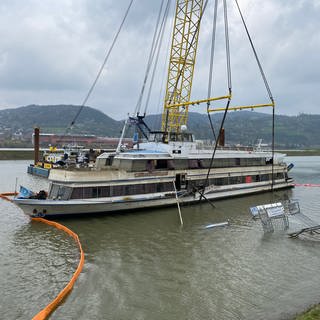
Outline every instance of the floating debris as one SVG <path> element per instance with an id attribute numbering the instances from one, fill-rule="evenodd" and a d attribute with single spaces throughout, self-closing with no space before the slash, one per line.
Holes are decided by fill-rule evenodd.
<path id="1" fill-rule="evenodd" d="M 221 227 L 228 226 L 229 224 L 229 222 L 227 221 L 225 222 L 218 223 L 212 224 L 208 224 L 210 225 L 205 226 L 205 229 L 208 229 L 217 227 Z"/>
<path id="2" fill-rule="evenodd" d="M 320 234 L 319 229 L 320 231 L 320 225 L 315 225 L 317 226 L 307 227 L 300 230 L 289 234 L 289 236 L 293 238 L 297 238 L 300 235 L 304 233 L 308 233 L 312 235 L 313 234 Z"/>

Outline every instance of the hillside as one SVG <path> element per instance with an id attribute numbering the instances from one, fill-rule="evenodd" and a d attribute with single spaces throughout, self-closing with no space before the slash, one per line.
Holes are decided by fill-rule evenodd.
<path id="1" fill-rule="evenodd" d="M 320 115 L 315 115 L 302 114 L 295 116 L 275 115 L 275 143 L 277 147 L 292 148 L 320 148 L 320 143 L 319 139 L 320 133 Z M 226 138 L 226 143 L 237 144 L 252 145 L 256 144 L 258 139 L 263 139 L 263 143 L 271 143 L 272 139 L 272 116 L 268 114 L 248 111 L 239 111 L 235 112 L 229 112 L 224 125 Z M 201 139 L 212 139 L 212 134 L 209 121 L 207 114 L 191 113 L 189 115 L 189 120 L 188 127 L 191 132 L 195 133 L 196 138 Z M 223 113 L 211 114 L 215 130 L 219 129 Z M 146 121 L 150 121 L 150 123 L 160 123 L 160 115 L 155 115 L 146 117 Z"/>
<path id="2" fill-rule="evenodd" d="M 24 133 L 28 132 L 32 132 L 35 126 L 39 126 L 42 132 L 51 133 L 64 133 L 66 129 L 70 124 L 80 109 L 80 106 L 66 105 L 31 105 L 12 109 L 0 110 L 0 128 L 10 127 L 13 132 L 20 131 Z M 79 133 L 94 134 L 104 136 L 118 136 L 123 122 L 116 121 L 106 115 L 100 111 L 89 107 L 84 107 L 81 112 L 73 128 L 73 133 Z"/>
<path id="3" fill-rule="evenodd" d="M 49 133 L 65 133 L 66 129 L 79 111 L 79 106 L 66 105 L 46 106 L 31 105 L 12 109 L 0 110 L 0 131 L 2 135 L 10 133 L 13 134 L 17 132 L 30 136 L 35 126 L 39 126 L 42 132 Z M 294 148 L 316 148 L 320 147 L 320 143 L 318 138 L 320 135 L 320 115 L 301 114 L 297 116 L 292 116 L 276 115 L 275 122 L 275 139 L 277 147 Z M 225 123 L 226 139 L 227 143 L 255 144 L 260 137 L 266 143 L 271 143 L 271 132 L 272 116 L 268 114 L 248 111 L 229 112 Z M 123 125 L 123 121 L 117 121 L 109 117 L 102 112 L 90 107 L 84 107 L 75 124 L 72 133 L 93 134 L 100 136 L 119 137 Z M 191 113 L 189 115 L 188 129 L 194 133 L 197 139 L 212 139 L 212 134 L 207 114 Z M 158 130 L 160 126 L 161 115 L 150 115 L 146 117 L 146 123 L 154 130 Z M 222 117 L 222 113 L 211 115 L 214 125 L 214 127 L 218 129 Z"/>

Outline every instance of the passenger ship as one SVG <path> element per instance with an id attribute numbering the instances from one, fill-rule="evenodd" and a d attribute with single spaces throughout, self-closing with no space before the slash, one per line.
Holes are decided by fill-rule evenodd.
<path id="1" fill-rule="evenodd" d="M 292 180 L 288 176 L 287 166 L 283 161 L 284 154 L 275 153 L 272 161 L 272 152 L 256 150 L 234 150 L 222 147 L 217 150 L 212 164 L 211 162 L 213 151 L 199 146 L 191 133 L 185 132 L 170 134 L 169 141 L 163 142 L 163 132 L 151 133 L 148 143 L 140 143 L 139 148 L 120 152 L 104 153 L 97 158 L 94 168 L 66 170 L 52 169 L 49 176 L 50 184 L 48 195 L 44 197 L 42 193 L 29 198 L 15 198 L 14 202 L 29 216 L 48 216 L 101 213 L 175 205 L 177 200 L 182 204 L 199 202 L 202 198 L 212 200 L 285 188 L 293 186 Z M 208 170 L 211 163 L 212 168 Z"/>
<path id="2" fill-rule="evenodd" d="M 289 178 L 287 165 L 283 161 L 284 155 L 260 150 L 234 150 L 223 147 L 217 148 L 221 135 L 226 114 L 230 110 L 252 109 L 263 107 L 272 107 L 274 116 L 275 104 L 260 63 L 254 50 L 256 60 L 270 99 L 270 103 L 247 106 L 229 107 L 232 97 L 228 27 L 226 16 L 227 6 L 224 0 L 224 15 L 228 89 L 225 95 L 218 97 L 211 97 L 214 50 L 215 46 L 212 43 L 208 87 L 208 99 L 190 101 L 200 23 L 206 6 L 202 1 L 176 1 L 175 13 L 164 107 L 162 117 L 161 132 L 151 132 L 139 114 L 146 81 L 149 74 L 152 58 L 159 56 L 155 53 L 160 47 L 160 42 L 156 41 L 150 53 L 145 79 L 136 108 L 137 119 L 131 119 L 140 130 L 146 141 L 138 144 L 131 150 L 121 150 L 111 153 L 104 153 L 97 158 L 94 168 L 67 170 L 51 169 L 49 179 L 51 183 L 48 194 L 43 191 L 30 197 L 17 197 L 13 200 L 29 216 L 42 216 L 101 213 L 174 205 L 178 202 L 182 204 L 249 194 L 291 187 L 293 181 Z M 216 139 L 215 146 L 210 149 L 198 146 L 193 137 L 186 129 L 189 106 L 202 104 L 207 102 L 207 112 L 224 111 L 223 119 Z M 162 39 L 163 25 L 155 29 L 154 39 Z M 215 108 L 209 103 L 226 101 L 226 108 Z M 272 138 L 272 148 L 274 148 L 274 117 L 273 115 Z M 167 21 L 167 10 L 163 9 L 163 19 Z M 213 28 L 211 36 L 215 36 L 216 28 Z"/>

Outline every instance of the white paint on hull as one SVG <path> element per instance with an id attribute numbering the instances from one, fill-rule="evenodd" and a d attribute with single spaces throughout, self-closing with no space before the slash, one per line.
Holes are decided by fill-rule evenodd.
<path id="1" fill-rule="evenodd" d="M 35 215 L 34 210 L 38 213 L 44 214 L 46 216 L 53 216 L 79 214 L 102 213 L 126 211 L 165 206 L 171 206 L 176 205 L 176 200 L 173 196 L 171 197 L 160 196 L 156 194 L 152 199 L 151 195 L 136 197 L 101 198 L 74 200 L 47 200 L 25 199 L 13 199 L 14 203 L 20 207 L 27 215 L 31 216 Z M 215 190 L 210 190 L 210 193 L 205 193 L 206 198 L 210 200 L 215 200 L 223 198 L 240 196 L 245 195 L 262 192 L 271 191 L 271 186 L 269 182 L 261 182 L 249 185 L 247 184 L 243 184 L 235 186 L 216 187 Z M 197 194 L 179 198 L 180 204 L 198 202 L 201 195 Z M 273 186 L 274 190 L 279 189 L 293 187 L 290 183 L 283 181 L 277 183 Z"/>

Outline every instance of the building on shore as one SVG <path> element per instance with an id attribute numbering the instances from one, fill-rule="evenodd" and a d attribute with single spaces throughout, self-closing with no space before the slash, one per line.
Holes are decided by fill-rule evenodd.
<path id="1" fill-rule="evenodd" d="M 119 142 L 119 138 L 109 137 L 100 137 L 93 135 L 84 134 L 72 135 L 68 135 L 45 133 L 40 133 L 40 147 L 46 147 L 50 146 L 62 147 L 66 145 L 80 145 L 86 148 L 94 148 L 115 149 Z M 132 147 L 133 143 L 132 138 L 123 139 L 123 144 L 128 147 Z M 32 142 L 34 142 L 34 133 L 32 137 Z"/>

